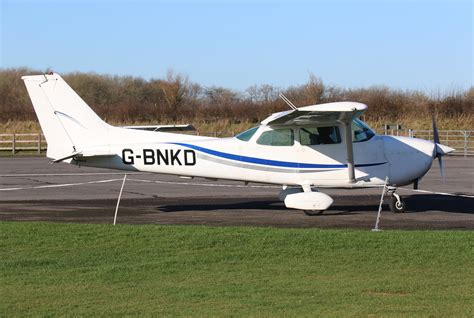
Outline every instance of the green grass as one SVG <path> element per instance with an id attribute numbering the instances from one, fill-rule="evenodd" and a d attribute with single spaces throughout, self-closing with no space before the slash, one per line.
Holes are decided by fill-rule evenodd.
<path id="1" fill-rule="evenodd" d="M 0 226 L 0 316 L 142 315 L 147 316 L 427 316 L 474 316 L 474 233 L 459 231 L 387 231 L 381 232 L 338 230 L 254 228 L 186 226 L 164 226 L 94 225 L 2 222 Z"/>

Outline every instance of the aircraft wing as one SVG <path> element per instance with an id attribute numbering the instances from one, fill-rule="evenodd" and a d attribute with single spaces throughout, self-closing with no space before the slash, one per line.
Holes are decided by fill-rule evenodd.
<path id="1" fill-rule="evenodd" d="M 186 125 L 149 125 L 129 126 L 121 126 L 121 128 L 132 129 L 140 130 L 155 131 L 163 132 L 164 131 L 192 131 L 196 130 L 194 126 L 189 124 L 184 124 Z"/>
<path id="2" fill-rule="evenodd" d="M 331 103 L 301 107 L 294 110 L 285 111 L 273 114 L 261 122 L 261 124 L 271 126 L 301 125 L 321 123 L 326 123 L 347 122 L 362 115 L 367 108 L 365 104 L 353 102 L 337 102 L 335 103 Z"/>
<path id="3" fill-rule="evenodd" d="M 365 104 L 354 102 L 338 102 L 334 103 L 330 103 L 296 108 L 286 111 L 273 114 L 260 123 L 263 125 L 272 126 L 289 126 L 313 124 L 323 124 L 334 125 L 340 123 L 344 124 L 345 128 L 345 136 L 344 141 L 346 148 L 347 157 L 348 177 L 350 183 L 355 183 L 355 170 L 351 124 L 352 124 L 352 119 L 361 116 L 367 108 Z"/>

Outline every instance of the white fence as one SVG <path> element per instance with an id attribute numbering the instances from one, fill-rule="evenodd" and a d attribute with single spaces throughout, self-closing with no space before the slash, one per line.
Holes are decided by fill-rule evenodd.
<path id="1" fill-rule="evenodd" d="M 22 133 L 20 134 L 0 134 L 0 151 L 11 151 L 12 155 L 20 151 L 36 151 L 38 154 L 47 149 L 47 145 L 43 134 L 39 133 L 33 134 L 28 134 Z"/>
<path id="2" fill-rule="evenodd" d="M 439 130 L 438 133 L 441 144 L 454 148 L 456 150 L 452 153 L 456 155 L 461 155 L 465 156 L 474 155 L 474 130 Z M 405 136 L 424 139 L 429 140 L 433 140 L 433 130 L 420 130 L 404 129 L 402 130 L 392 130 L 384 131 L 384 133 L 388 135 Z"/>
<path id="3" fill-rule="evenodd" d="M 38 154 L 47 149 L 47 145 L 43 135 L 38 133 L 34 134 L 25 134 L 0 134 L 0 151 L 7 151 L 13 154 L 17 153 L 20 151 L 33 151 L 38 153 Z M 456 149 L 453 154 L 458 155 L 469 156 L 474 155 L 474 130 L 439 130 L 440 142 L 444 145 L 446 145 Z M 433 130 L 418 130 L 404 129 L 402 130 L 397 130 L 379 131 L 379 133 L 420 138 L 428 140 L 433 140 Z M 234 134 L 219 132 L 196 132 L 194 134 L 221 137 L 232 135 Z"/>
<path id="4" fill-rule="evenodd" d="M 441 144 L 454 148 L 456 150 L 451 154 L 456 155 L 460 155 L 467 156 L 474 155 L 474 130 L 439 130 L 438 132 Z M 433 140 L 433 130 L 421 130 L 403 129 L 399 130 L 395 129 L 391 130 L 376 129 L 377 133 L 381 134 L 399 136 L 404 136 L 424 139 L 429 140 Z M 233 136 L 233 133 L 219 132 L 195 132 L 195 134 L 216 137 L 222 137 Z"/>

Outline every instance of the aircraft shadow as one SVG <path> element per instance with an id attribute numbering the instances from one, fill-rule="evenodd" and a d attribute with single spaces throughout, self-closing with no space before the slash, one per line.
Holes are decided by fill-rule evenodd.
<path id="1" fill-rule="evenodd" d="M 414 213 L 436 211 L 451 213 L 459 213 L 474 214 L 474 198 L 454 197 L 432 194 L 422 194 L 420 195 L 415 195 L 404 197 L 407 205 L 407 211 L 404 213 Z M 337 211 L 355 212 L 378 211 L 379 204 L 359 205 L 338 205 L 337 203 L 329 208 L 328 212 L 329 214 L 332 210 Z M 389 198 L 385 197 L 382 208 L 384 212 L 390 210 L 388 203 Z"/>
<path id="2" fill-rule="evenodd" d="M 417 212 L 438 211 L 454 213 L 459 213 L 474 214 L 474 199 L 472 198 L 459 197 L 438 195 L 434 194 L 423 194 L 421 195 L 414 195 L 405 198 L 407 205 L 408 212 Z"/>
<path id="3" fill-rule="evenodd" d="M 422 194 L 420 195 L 414 195 L 405 197 L 407 205 L 407 213 L 416 213 L 434 211 L 440 211 L 450 213 L 461 213 L 474 214 L 474 199 L 461 197 L 452 197 L 433 194 Z M 231 211 L 240 210 L 282 211 L 290 211 L 285 207 L 283 202 L 276 200 L 246 201 L 241 201 L 226 203 L 217 202 L 215 203 L 204 203 L 200 202 L 184 204 L 165 204 L 156 208 L 156 210 L 166 213 L 179 212 L 202 211 L 208 211 L 227 210 Z M 357 199 L 352 203 L 344 204 L 347 200 L 338 204 L 336 196 L 335 204 L 320 216 L 352 215 L 367 212 L 378 212 L 378 202 L 368 202 L 357 204 Z M 389 211 L 388 198 L 384 198 L 383 211 Z"/>
<path id="4" fill-rule="evenodd" d="M 214 203 L 204 204 L 200 203 L 196 204 L 170 205 L 164 205 L 157 207 L 158 211 L 167 213 L 174 212 L 204 211 L 227 210 L 256 210 L 279 211 L 288 211 L 288 209 L 284 206 L 283 202 L 277 201 L 269 201 L 250 201 L 227 203 Z"/>
<path id="5" fill-rule="evenodd" d="M 474 198 L 454 197 L 432 194 L 424 194 L 422 195 L 415 195 L 404 197 L 407 205 L 407 211 L 404 213 L 418 213 L 423 212 L 438 211 L 450 213 L 459 213 L 474 214 Z M 356 200 L 353 205 L 338 205 L 336 197 L 336 204 L 332 205 L 324 215 L 331 215 L 331 212 L 336 211 L 344 211 L 348 213 L 373 211 L 377 213 L 379 205 L 377 204 L 356 204 Z M 390 211 L 388 202 L 389 198 L 385 197 L 382 209 L 382 211 Z"/>
<path id="6" fill-rule="evenodd" d="M 278 201 L 255 201 L 253 202 L 243 202 L 224 204 L 207 204 L 165 205 L 155 208 L 159 211 L 165 213 L 201 211 L 209 211 L 207 212 L 223 210 L 233 211 L 242 210 L 253 211 L 257 210 L 264 211 L 289 212 L 294 211 L 300 211 L 286 208 L 282 202 Z M 375 207 L 363 205 L 365 206 L 359 206 L 355 209 L 347 209 L 347 206 L 337 207 L 339 206 L 332 207 L 323 214 L 316 216 L 334 216 L 352 214 L 359 214 L 358 211 L 367 211 L 367 210 Z"/>
<path id="7" fill-rule="evenodd" d="M 341 205 L 335 204 L 331 206 L 328 210 L 321 214 L 321 216 L 347 215 L 349 214 L 353 215 L 358 214 L 369 211 L 370 212 L 374 211 L 377 212 L 378 210 L 378 205 L 366 205 L 368 204 L 355 205 L 357 201 L 354 201 L 354 205 Z M 385 207 L 382 208 L 385 210 Z M 388 205 L 386 208 L 388 209 Z"/>

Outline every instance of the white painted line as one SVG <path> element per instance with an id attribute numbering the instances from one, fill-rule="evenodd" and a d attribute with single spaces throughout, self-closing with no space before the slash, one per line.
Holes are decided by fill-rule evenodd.
<path id="1" fill-rule="evenodd" d="M 137 179 L 126 179 L 129 181 L 141 182 L 150 183 L 162 184 L 183 185 L 199 186 L 216 187 L 238 188 L 254 188 L 275 189 L 281 189 L 281 186 L 276 186 L 270 185 L 266 186 L 262 185 L 237 185 L 223 184 L 201 183 L 182 182 L 164 181 L 151 180 Z"/>
<path id="2" fill-rule="evenodd" d="M 0 191 L 8 191 L 27 190 L 35 189 L 56 188 L 67 187 L 76 186 L 90 184 L 96 184 L 113 182 L 117 181 L 121 181 L 123 179 L 110 179 L 108 180 L 103 180 L 86 182 L 76 183 L 58 184 L 29 187 L 6 188 L 0 189 Z"/>
<path id="3" fill-rule="evenodd" d="M 37 177 L 46 176 L 44 177 L 51 176 L 93 176 L 98 175 L 96 176 L 105 175 L 123 175 L 125 171 L 120 171 L 122 172 L 118 172 L 96 173 L 66 173 L 36 174 L 8 174 L 0 175 L 0 177 Z M 152 174 L 154 173 L 138 172 L 127 172 L 127 174 L 140 175 L 145 175 Z"/>
<path id="4" fill-rule="evenodd" d="M 470 198 L 474 198 L 474 195 L 455 194 L 451 193 L 439 192 L 423 190 L 418 190 L 406 188 L 400 188 L 402 189 L 415 192 L 425 193 L 441 195 L 448 196 L 461 197 Z"/>

